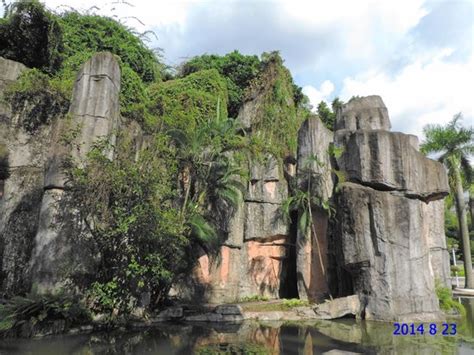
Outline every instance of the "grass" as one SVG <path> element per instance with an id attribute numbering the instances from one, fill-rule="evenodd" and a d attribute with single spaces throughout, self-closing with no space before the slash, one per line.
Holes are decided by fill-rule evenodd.
<path id="1" fill-rule="evenodd" d="M 242 310 L 249 312 L 263 312 L 288 311 L 296 307 L 309 306 L 309 302 L 298 299 L 284 299 L 280 300 L 275 300 L 263 302 L 251 303 L 245 304 L 241 304 Z"/>

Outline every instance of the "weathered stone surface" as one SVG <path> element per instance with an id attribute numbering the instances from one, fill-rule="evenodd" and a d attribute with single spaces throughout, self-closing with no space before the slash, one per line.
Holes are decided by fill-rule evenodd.
<path id="1" fill-rule="evenodd" d="M 341 266 L 350 271 L 355 292 L 359 295 L 363 311 L 363 318 L 379 320 L 399 320 L 403 319 L 428 320 L 439 318 L 439 307 L 434 288 L 434 281 L 430 268 L 430 252 L 429 245 L 430 231 L 425 214 L 424 202 L 399 196 L 350 183 L 343 183 L 337 203 L 338 207 L 337 218 L 339 227 L 335 232 L 342 240 Z"/>
<path id="2" fill-rule="evenodd" d="M 255 161 L 250 164 L 250 180 L 247 193 L 245 197 L 245 201 L 256 202 L 260 202 L 277 204 L 281 204 L 288 195 L 288 187 L 283 174 L 283 170 L 276 158 L 270 155 L 266 157 L 264 162 L 259 162 Z"/>
<path id="3" fill-rule="evenodd" d="M 270 298 L 278 298 L 281 286 L 282 266 L 287 257 L 287 237 L 283 236 L 270 242 L 250 241 L 245 242 L 241 249 L 228 247 L 224 245 L 220 247 L 220 251 L 218 257 L 212 257 L 203 252 L 194 269 L 192 280 L 188 280 L 179 285 L 178 294 L 193 301 L 198 299 L 206 302 L 215 303 L 235 302 L 243 298 L 257 295 L 266 296 Z M 196 290 L 191 290 L 192 286 Z"/>
<path id="4" fill-rule="evenodd" d="M 314 207 L 312 209 L 313 227 L 308 235 L 304 235 L 299 230 L 297 234 L 296 249 L 297 283 L 298 293 L 300 299 L 318 302 L 328 297 L 329 292 L 328 275 L 328 240 L 327 236 L 328 224 L 328 214 L 320 208 Z"/>
<path id="5" fill-rule="evenodd" d="M 17 79 L 23 70 L 28 68 L 21 63 L 0 57 L 0 92 L 3 92 L 7 85 L 17 80 Z M 8 112 L 8 108 L 3 105 L 0 105 L 0 116 Z"/>
<path id="6" fill-rule="evenodd" d="M 346 129 L 351 131 L 360 130 L 390 130 L 390 122 L 387 108 L 380 96 L 374 95 L 370 96 L 351 99 L 348 103 L 343 105 L 337 112 L 335 127 L 336 130 Z"/>
<path id="7" fill-rule="evenodd" d="M 66 275 L 88 273 L 87 269 L 91 267 L 93 257 L 91 251 L 80 247 L 76 243 L 83 232 L 83 228 L 77 219 L 76 213 L 68 202 L 68 193 L 64 190 L 65 180 L 61 167 L 64 159 L 69 154 L 73 157 L 76 163 L 80 164 L 96 140 L 107 137 L 113 143 L 115 139 L 115 129 L 118 125 L 119 111 L 120 71 L 118 63 L 111 53 L 98 53 L 85 63 L 79 72 L 75 83 L 70 111 L 72 122 L 61 120 L 55 128 L 44 184 L 46 190 L 43 198 L 39 222 L 39 228 L 35 238 L 35 245 L 31 262 L 32 278 L 33 286 L 37 292 L 52 292 L 62 285 L 65 280 Z M 79 133 L 73 143 L 79 147 L 69 152 L 60 144 L 60 135 L 63 130 L 63 125 L 71 124 L 79 129 Z M 108 154 L 112 158 L 112 151 Z"/>
<path id="8" fill-rule="evenodd" d="M 404 134 L 377 130 L 351 131 L 337 131 L 335 138 L 337 145 L 344 148 L 343 154 L 337 160 L 340 169 L 344 171 L 350 181 L 356 182 L 382 190 L 398 190 L 411 197 L 415 197 L 426 201 L 439 199 L 447 195 L 449 191 L 447 176 L 443 165 L 426 157 L 415 148 L 412 136 Z"/>
<path id="9" fill-rule="evenodd" d="M 315 117 L 306 120 L 302 125 L 298 134 L 298 155 L 297 170 L 298 184 L 301 190 L 306 191 L 310 186 L 311 193 L 323 200 L 328 200 L 332 195 L 334 186 L 331 169 L 332 168 L 331 157 L 329 153 L 329 148 L 333 141 L 333 132 L 329 131 L 323 124 L 319 118 Z"/>
<path id="10" fill-rule="evenodd" d="M 437 201 L 433 201 L 427 204 L 422 204 L 426 221 L 426 225 L 428 229 L 428 244 L 429 248 L 431 269 L 433 277 L 446 287 L 451 287 L 450 268 L 450 263 L 449 252 L 447 248 L 444 221 L 444 200 L 439 200 Z"/>
<path id="11" fill-rule="evenodd" d="M 28 265 L 38 224 L 38 218 L 43 190 L 43 167 L 45 159 L 45 152 L 49 142 L 50 126 L 42 126 L 36 131 L 34 136 L 17 125 L 19 119 L 18 115 L 13 115 L 9 106 L 6 102 L 0 100 L 0 144 L 7 149 L 10 169 L 10 175 L 8 179 L 0 182 L 3 191 L 0 195 L 0 294 L 9 296 L 19 293 L 27 292 L 29 288 Z M 26 69 L 23 64 L 9 60 L 0 57 L 0 97 L 6 86 L 16 80 L 22 71 Z"/>
<path id="12" fill-rule="evenodd" d="M 242 312 L 242 308 L 240 305 L 232 304 L 223 304 L 225 305 L 220 305 L 215 308 L 214 312 L 219 314 L 226 315 L 242 315 L 243 311 Z"/>
<path id="13" fill-rule="evenodd" d="M 276 238 L 280 238 L 288 234 L 288 224 L 283 217 L 280 204 L 262 203 L 246 202 L 245 205 L 246 210 L 244 227 L 245 229 L 245 240 L 272 240 Z"/>
<path id="14" fill-rule="evenodd" d="M 53 143 L 51 147 L 45 174 L 45 188 L 63 188 L 65 181 L 61 167 L 66 156 L 71 155 L 80 164 L 92 147 L 93 143 L 102 138 L 107 137 L 112 144 L 116 141 L 114 131 L 118 128 L 119 120 L 120 67 L 112 54 L 107 52 L 96 54 L 83 65 L 76 79 L 69 113 L 73 121 L 60 120 L 54 128 Z M 78 148 L 68 151 L 60 142 L 61 134 L 70 129 L 79 129 L 79 133 L 72 145 Z M 111 159 L 113 155 L 111 151 L 108 155 Z"/>
<path id="15" fill-rule="evenodd" d="M 312 195 L 326 202 L 332 195 L 333 190 L 332 165 L 329 150 L 333 140 L 333 133 L 324 126 L 319 118 L 315 117 L 306 120 L 300 129 L 298 135 L 298 155 L 297 174 L 298 186 L 303 191 L 310 191 Z M 298 294 L 301 299 L 313 301 L 320 301 L 328 295 L 327 270 L 327 231 L 328 217 L 327 213 L 317 206 L 313 206 L 312 210 L 313 226 L 309 234 L 305 235 L 298 230 L 296 244 L 296 257 Z"/>
<path id="16" fill-rule="evenodd" d="M 321 319 L 335 319 L 350 315 L 357 316 L 355 317 L 359 318 L 361 313 L 361 306 L 358 294 L 346 297 L 336 298 L 332 300 L 316 305 L 313 309 L 317 317 Z"/>

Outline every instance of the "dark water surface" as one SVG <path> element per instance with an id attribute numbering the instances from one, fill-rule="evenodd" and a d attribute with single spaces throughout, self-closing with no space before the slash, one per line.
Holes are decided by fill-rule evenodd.
<path id="1" fill-rule="evenodd" d="M 11 339 L 0 341 L 0 354 L 143 354 L 299 354 L 322 354 L 326 352 L 330 354 L 344 353 L 383 354 L 474 354 L 474 299 L 463 299 L 467 312 L 467 317 L 463 320 L 451 320 L 457 323 L 458 332 L 457 336 L 447 336 L 435 335 L 393 336 L 394 327 L 391 323 L 361 322 L 350 319 L 335 321 L 321 321 L 287 324 L 280 322 L 247 322 L 238 325 L 210 324 L 164 324 L 151 328 L 132 331 L 120 331 L 75 335 L 54 336 L 40 339 Z"/>

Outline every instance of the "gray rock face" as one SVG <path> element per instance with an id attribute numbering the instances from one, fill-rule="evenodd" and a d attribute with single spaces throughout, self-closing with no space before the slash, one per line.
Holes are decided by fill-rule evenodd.
<path id="1" fill-rule="evenodd" d="M 62 172 L 62 161 L 70 154 L 77 164 L 81 164 L 87 153 L 92 147 L 93 143 L 100 139 L 105 138 L 115 141 L 114 129 L 118 127 L 119 109 L 120 71 L 119 66 L 112 53 L 98 53 L 83 65 L 77 77 L 74 88 L 72 102 L 70 109 L 71 123 L 64 120 L 58 121 L 53 137 L 53 143 L 45 175 L 45 191 L 41 206 L 38 231 L 35 237 L 35 247 L 32 255 L 31 266 L 33 287 L 38 293 L 52 292 L 62 285 L 68 275 L 86 273 L 92 262 L 92 252 L 77 244 L 83 231 L 76 214 L 68 202 L 68 195 L 65 186 L 65 179 Z M 73 146 L 79 147 L 69 152 L 60 142 L 60 134 L 69 123 L 78 128 L 78 135 L 74 139 Z"/>
<path id="2" fill-rule="evenodd" d="M 337 112 L 335 127 L 336 130 L 346 129 L 349 130 L 382 130 L 390 130 L 391 127 L 387 108 L 380 96 L 373 95 L 365 97 L 352 99 L 339 110 Z"/>
<path id="3" fill-rule="evenodd" d="M 332 196 L 334 183 L 331 170 L 332 166 L 331 157 L 329 153 L 329 149 L 334 139 L 333 133 L 325 127 L 319 118 L 315 117 L 306 120 L 302 125 L 298 134 L 298 173 L 298 184 L 300 188 L 307 191 L 309 176 L 311 176 L 311 193 L 326 201 Z"/>
<path id="4" fill-rule="evenodd" d="M 424 202 L 399 196 L 351 183 L 344 183 L 341 187 L 341 193 L 338 199 L 338 214 L 340 223 L 337 232 L 342 241 L 342 259 L 343 267 L 351 272 L 355 291 L 361 298 L 362 305 L 365 309 L 365 318 L 378 320 L 423 319 L 435 319 L 438 315 L 439 307 L 435 292 L 434 278 L 429 271 L 431 267 L 430 256 L 430 229 L 426 222 Z"/>
<path id="5" fill-rule="evenodd" d="M 337 132 L 335 136 L 336 144 L 344 149 L 343 153 L 337 161 L 339 168 L 347 174 L 347 179 L 382 190 L 396 190 L 401 191 L 406 195 L 428 201 L 445 197 L 449 192 L 447 177 L 444 166 L 437 162 L 427 158 L 414 147 L 413 136 L 404 134 L 379 130 L 372 130 L 350 131 L 344 130 Z"/>
<path id="6" fill-rule="evenodd" d="M 323 201 L 327 201 L 331 198 L 333 190 L 332 165 L 329 149 L 333 141 L 333 133 L 324 127 L 319 118 L 315 117 L 305 121 L 299 131 L 298 136 L 298 149 L 297 180 L 299 189 L 303 191 L 311 191 L 312 195 L 317 197 Z M 328 292 L 327 271 L 327 251 L 328 243 L 327 238 L 328 214 L 318 206 L 312 206 L 313 227 L 307 236 L 298 230 L 296 244 L 296 259 L 298 293 L 300 298 L 312 301 L 319 301 L 327 297 Z"/>
<path id="7" fill-rule="evenodd" d="M 334 299 L 317 305 L 313 308 L 317 318 L 324 319 L 336 319 L 341 318 L 345 316 L 352 315 L 358 318 L 360 317 L 361 309 L 360 301 L 358 295 L 354 295 L 350 296 L 344 297 Z"/>
<path id="8" fill-rule="evenodd" d="M 450 268 L 450 263 L 449 252 L 447 248 L 444 224 L 444 200 L 436 200 L 438 201 L 433 201 L 428 204 L 423 204 L 424 214 L 426 217 L 426 223 L 428 230 L 428 242 L 430 253 L 430 257 L 431 269 L 434 279 L 439 281 L 443 285 L 450 288 L 451 287 Z"/>
<path id="9" fill-rule="evenodd" d="M 387 110 L 378 96 L 353 99 L 338 112 L 335 137 L 336 144 L 344 149 L 342 156 L 337 159 L 337 164 L 349 181 L 340 185 L 336 203 L 337 213 L 331 238 L 331 254 L 337 261 L 338 292 L 344 294 L 354 291 L 360 298 L 363 318 L 379 320 L 431 320 L 440 319 L 439 305 L 435 292 L 435 278 L 446 284 L 449 273 L 449 268 L 444 233 L 443 198 L 449 191 L 446 173 L 442 165 L 423 156 L 418 150 L 418 141 L 416 137 L 399 133 L 388 132 L 390 125 Z"/>
<path id="10" fill-rule="evenodd" d="M 45 159 L 44 152 L 49 143 L 50 126 L 43 126 L 38 129 L 34 137 L 17 125 L 19 119 L 18 115 L 13 115 L 8 104 L 2 101 L 0 105 L 0 144 L 7 149 L 10 169 L 10 177 L 5 181 L 0 181 L 0 186 L 2 190 L 0 194 L 0 295 L 11 295 L 29 291 L 29 286 L 28 264 L 35 235 L 38 227 L 38 218 L 43 190 L 43 167 Z M 14 82 L 20 74 L 26 68 L 23 64 L 8 60 L 0 57 L 0 95 L 2 95 L 7 85 Z"/>

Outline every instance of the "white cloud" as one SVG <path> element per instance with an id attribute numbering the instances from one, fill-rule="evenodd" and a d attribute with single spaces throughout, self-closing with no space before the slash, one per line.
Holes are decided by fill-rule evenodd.
<path id="1" fill-rule="evenodd" d="M 393 129 L 421 136 L 423 126 L 429 123 L 446 123 L 458 112 L 463 112 L 467 124 L 471 125 L 474 113 L 472 95 L 474 91 L 474 58 L 473 54 L 466 62 L 450 62 L 445 59 L 452 51 L 447 49 L 436 56 L 424 56 L 413 61 L 405 66 L 396 76 L 392 77 L 382 71 L 368 71 L 355 77 L 346 77 L 341 92 L 341 99 L 346 101 L 353 95 L 363 96 L 376 94 L 382 97 L 390 113 Z"/>
<path id="2" fill-rule="evenodd" d="M 319 90 L 313 86 L 309 85 L 303 87 L 303 93 L 309 98 L 310 102 L 313 107 L 314 111 L 317 107 L 321 100 L 328 101 L 329 96 L 333 93 L 335 88 L 333 83 L 327 79 L 321 84 Z"/>

